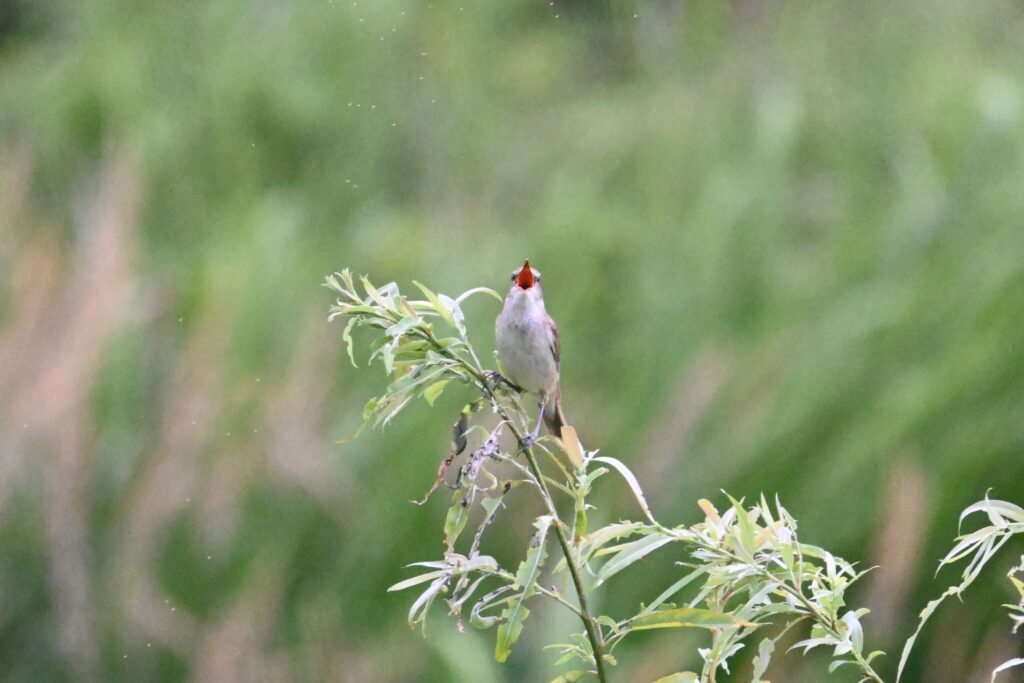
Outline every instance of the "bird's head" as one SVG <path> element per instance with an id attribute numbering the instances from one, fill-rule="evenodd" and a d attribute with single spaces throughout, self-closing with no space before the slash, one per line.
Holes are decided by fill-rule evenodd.
<path id="1" fill-rule="evenodd" d="M 543 303 L 543 297 L 541 289 L 541 273 L 530 266 L 527 259 L 522 267 L 518 268 L 512 273 L 510 290 L 508 296 L 513 301 L 538 301 Z"/>

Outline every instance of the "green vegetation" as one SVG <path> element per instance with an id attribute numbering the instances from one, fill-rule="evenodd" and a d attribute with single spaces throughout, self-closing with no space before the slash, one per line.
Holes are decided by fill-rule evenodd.
<path id="1" fill-rule="evenodd" d="M 562 333 L 564 406 L 585 444 L 629 465 L 661 521 L 700 523 L 694 502 L 722 488 L 751 502 L 778 492 L 805 538 L 876 569 L 851 588 L 850 603 L 873 609 L 862 621 L 867 641 L 890 654 L 876 663 L 889 681 L 921 607 L 938 594 L 928 575 L 947 550 L 960 511 L 983 496 L 1024 502 L 1024 263 L 1020 233 L 1024 206 L 1024 12 L 1011 2 L 795 3 L 426 2 L 204 3 L 14 1 L 0 4 L 0 633 L 3 681 L 167 680 L 535 681 L 550 670 L 539 646 L 576 625 L 541 603 L 505 667 L 493 664 L 494 642 L 438 618 L 426 640 L 408 631 L 404 596 L 385 591 L 409 575 L 401 566 L 440 553 L 441 497 L 416 508 L 448 447 L 447 423 L 472 396 L 451 385 L 431 409 L 416 401 L 397 422 L 346 445 L 381 378 L 351 368 L 337 327 L 325 324 L 321 276 L 343 264 L 404 286 L 415 278 L 439 292 L 501 285 L 526 256 L 545 274 L 546 299 Z M 1012 540 L 975 583 L 968 601 L 946 601 L 921 633 L 902 681 L 970 681 L 1021 650 L 1002 605 L 1019 599 L 1005 578 L 1021 553 Z M 615 649 L 620 667 L 644 681 L 698 665 L 698 637 L 654 632 Z M 668 564 L 640 562 L 594 607 L 604 614 L 627 615 L 678 574 Z M 488 538 L 502 567 L 520 561 L 537 508 Z M 635 515 L 635 500 L 603 482 L 594 488 L 595 527 Z M 769 681 L 819 681 L 825 654 L 773 659 Z M 497 304 L 482 296 L 464 304 L 475 347 L 489 353 Z M 737 656 L 738 680 L 750 672 L 750 648 Z M 857 680 L 844 666 L 827 680 Z"/>

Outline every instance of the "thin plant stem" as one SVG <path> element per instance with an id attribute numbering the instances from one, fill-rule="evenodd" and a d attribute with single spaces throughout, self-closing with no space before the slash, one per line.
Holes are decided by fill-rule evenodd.
<path id="1" fill-rule="evenodd" d="M 578 565 L 564 529 L 564 524 L 559 515 L 545 478 L 533 451 L 532 444 L 528 444 L 523 433 L 518 429 L 505 408 L 489 386 L 484 372 L 481 367 L 474 367 L 463 358 L 441 345 L 431 332 L 422 333 L 439 353 L 461 364 L 464 369 L 469 372 L 477 386 L 486 396 L 501 419 L 505 421 L 517 443 L 526 446 L 523 450 L 531 473 L 536 481 L 548 513 L 553 519 L 555 533 L 578 597 L 579 608 L 576 612 L 583 624 L 594 656 L 597 677 L 601 683 L 608 683 L 604 659 L 604 644 L 600 630 L 589 609 L 586 592 Z M 479 360 L 472 354 L 474 362 L 479 366 Z"/>

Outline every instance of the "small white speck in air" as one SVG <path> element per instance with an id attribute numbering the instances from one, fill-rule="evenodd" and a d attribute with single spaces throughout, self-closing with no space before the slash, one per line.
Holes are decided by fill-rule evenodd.
<path id="1" fill-rule="evenodd" d="M 173 612 L 177 611 L 176 610 L 176 607 L 172 607 L 171 610 Z"/>
<path id="2" fill-rule="evenodd" d="M 634 18 L 638 18 L 638 14 L 634 14 L 633 17 Z"/>
<path id="3" fill-rule="evenodd" d="M 127 659 L 129 655 L 125 654 L 123 655 L 123 659 Z"/>
<path id="4" fill-rule="evenodd" d="M 183 317 L 179 317 L 178 322 L 181 323 L 183 322 Z"/>
<path id="5" fill-rule="evenodd" d="M 432 99 L 431 101 L 432 103 L 436 103 L 436 99 Z"/>
<path id="6" fill-rule="evenodd" d="M 352 102 L 348 102 L 348 106 L 351 107 L 353 106 L 353 103 Z"/>
<path id="7" fill-rule="evenodd" d="M 427 53 L 426 52 L 422 52 L 421 54 L 420 52 L 421 56 L 427 56 Z"/>
<path id="8" fill-rule="evenodd" d="M 351 180 L 349 179 L 345 179 L 345 183 L 348 184 L 352 183 L 351 182 Z"/>
<path id="9" fill-rule="evenodd" d="M 147 648 L 151 648 L 152 647 L 152 643 L 150 642 L 148 643 L 147 644 Z"/>
<path id="10" fill-rule="evenodd" d="M 261 382 L 261 378 L 256 378 L 256 382 L 258 383 Z"/>
<path id="11" fill-rule="evenodd" d="M 392 123 L 392 127 L 396 127 L 398 123 L 394 122 Z"/>
<path id="12" fill-rule="evenodd" d="M 208 560 L 212 560 L 212 556 L 208 555 L 206 559 Z"/>
<path id="13" fill-rule="evenodd" d="M 376 105 L 371 105 L 371 109 L 375 109 L 376 107 Z"/>

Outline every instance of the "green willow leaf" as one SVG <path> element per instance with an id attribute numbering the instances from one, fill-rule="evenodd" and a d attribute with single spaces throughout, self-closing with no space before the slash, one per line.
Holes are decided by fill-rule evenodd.
<path id="1" fill-rule="evenodd" d="M 435 310 L 444 320 L 454 327 L 458 327 L 450 311 L 441 300 L 434 292 L 417 281 L 413 281 L 413 284 L 421 290 Z"/>
<path id="2" fill-rule="evenodd" d="M 626 481 L 637 500 L 646 517 L 653 523 L 658 524 L 654 518 L 638 481 L 636 477 L 626 465 L 616 458 L 605 456 L 593 457 L 593 460 L 607 464 L 615 468 Z"/>
<path id="3" fill-rule="evenodd" d="M 500 303 L 504 301 L 502 296 L 492 289 L 485 287 L 478 287 L 466 291 L 460 295 L 455 300 L 455 302 L 460 305 L 467 299 L 477 293 L 483 293 L 493 297 Z"/>
<path id="4" fill-rule="evenodd" d="M 502 615 L 505 621 L 498 626 L 495 654 L 496 661 L 500 663 L 506 662 L 511 653 L 511 648 L 518 640 L 522 633 L 523 623 L 529 614 L 529 610 L 523 605 L 522 601 L 518 601 L 504 610 Z"/>
<path id="5" fill-rule="evenodd" d="M 753 666 L 752 683 L 761 683 L 762 677 L 767 670 L 770 660 L 775 648 L 775 641 L 770 638 L 765 638 L 760 643 L 758 649 L 758 653 L 753 660 Z"/>
<path id="6" fill-rule="evenodd" d="M 551 683 L 574 683 L 582 679 L 590 673 L 586 671 L 580 671 L 571 671 L 563 673 L 551 681 Z"/>
<path id="7" fill-rule="evenodd" d="M 422 322 L 422 318 L 411 316 L 406 316 L 396 323 L 386 329 L 385 334 L 392 337 L 398 337 L 403 335 Z"/>
<path id="8" fill-rule="evenodd" d="M 390 302 L 384 298 L 380 291 L 371 284 L 367 277 L 363 276 L 360 280 L 369 297 L 378 305 L 382 308 L 390 312 L 395 312 Z"/>
<path id="9" fill-rule="evenodd" d="M 696 683 L 700 680 L 698 674 L 691 672 L 679 672 L 658 679 L 653 683 Z"/>
<path id="10" fill-rule="evenodd" d="M 457 491 L 453 498 L 453 505 L 449 508 L 444 525 L 444 541 L 450 553 L 453 549 L 455 543 L 465 527 L 469 517 L 469 511 L 470 505 L 461 492 Z"/>
<path id="11" fill-rule="evenodd" d="M 531 540 L 526 558 L 522 561 L 516 574 L 514 585 L 521 590 L 513 599 L 502 614 L 505 620 L 498 628 L 495 657 L 498 662 L 505 662 L 510 654 L 513 646 L 521 634 L 523 622 L 530 613 L 523 603 L 535 592 L 537 580 L 546 557 L 546 538 L 553 521 L 552 517 L 546 515 L 538 518 L 534 523 L 537 531 Z"/>
<path id="12" fill-rule="evenodd" d="M 420 595 L 411 607 L 408 616 L 408 621 L 411 627 L 418 623 L 422 623 L 425 633 L 426 625 L 426 617 L 432 603 L 439 593 L 446 588 L 449 577 L 445 571 L 445 575 L 438 578 Z"/>
<path id="13" fill-rule="evenodd" d="M 697 569 L 678 580 L 663 592 L 641 611 L 641 615 L 652 613 L 662 604 L 672 597 L 690 583 L 704 574 L 708 570 L 702 567 Z"/>
<path id="14" fill-rule="evenodd" d="M 623 545 L 615 555 L 601 567 L 598 573 L 596 585 L 600 585 L 606 581 L 612 576 L 636 562 L 655 550 L 675 540 L 673 536 L 664 536 L 653 534 L 640 539 Z"/>
<path id="15" fill-rule="evenodd" d="M 449 382 L 449 379 L 443 379 L 432 384 L 423 391 L 423 397 L 428 404 L 428 405 L 433 406 L 435 402 Z"/>
<path id="16" fill-rule="evenodd" d="M 353 367 L 358 367 L 354 357 L 354 343 L 351 333 L 359 319 L 354 317 L 349 320 L 344 329 L 342 334 L 342 338 L 346 346 L 348 356 Z"/>
<path id="17" fill-rule="evenodd" d="M 401 581 L 391 586 L 386 590 L 389 592 L 399 591 L 413 586 L 433 580 L 445 574 L 444 570 L 438 571 L 430 572 Z"/>
<path id="18" fill-rule="evenodd" d="M 994 683 L 999 673 L 1014 667 L 1024 665 L 1024 658 L 1016 658 L 1005 661 L 993 670 L 990 680 Z"/>
<path id="19" fill-rule="evenodd" d="M 754 626 L 749 622 L 741 621 L 728 614 L 701 608 L 682 607 L 658 611 L 635 618 L 627 624 L 631 630 L 645 630 L 663 628 L 736 628 L 742 626 Z"/>

